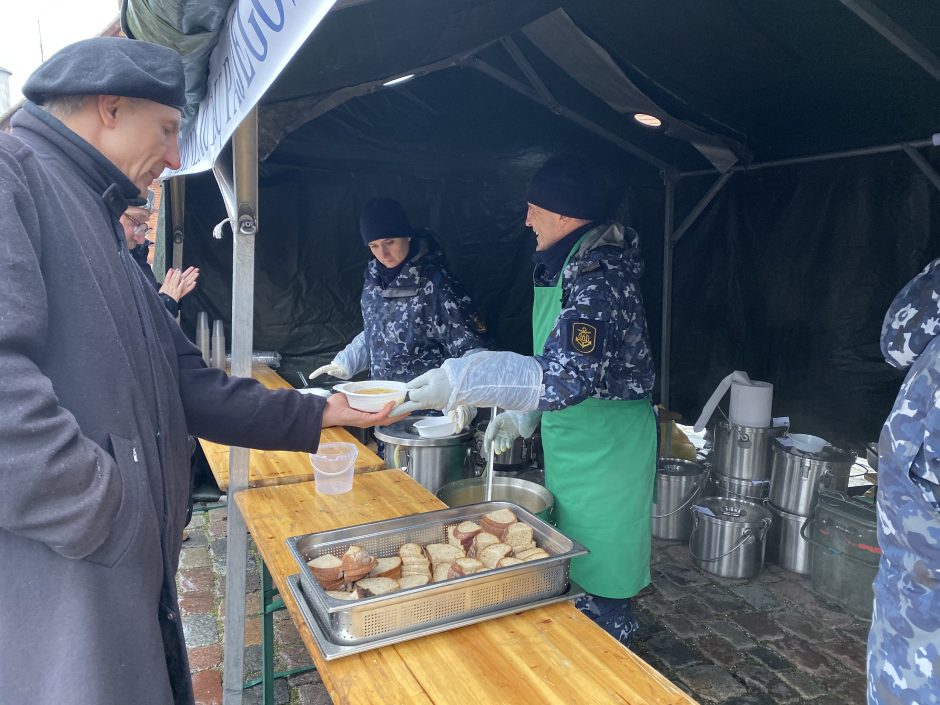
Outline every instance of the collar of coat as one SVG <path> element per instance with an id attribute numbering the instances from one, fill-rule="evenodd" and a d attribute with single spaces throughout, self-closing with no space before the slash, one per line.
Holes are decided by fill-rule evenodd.
<path id="1" fill-rule="evenodd" d="M 443 266 L 443 257 L 440 251 L 425 237 L 413 237 L 410 244 L 417 250 L 408 260 L 395 277 L 385 286 L 378 274 L 378 260 L 372 259 L 368 265 L 366 275 L 367 280 L 376 287 L 385 290 L 413 290 L 418 286 L 428 267 L 436 265 Z"/>
<path id="2" fill-rule="evenodd" d="M 12 117 L 13 134 L 41 153 L 50 147 L 64 154 L 75 166 L 80 179 L 98 194 L 111 214 L 118 218 L 130 205 L 145 205 L 146 199 L 141 198 L 138 187 L 99 151 L 55 117 L 30 101 L 26 101 L 22 109 Z"/>

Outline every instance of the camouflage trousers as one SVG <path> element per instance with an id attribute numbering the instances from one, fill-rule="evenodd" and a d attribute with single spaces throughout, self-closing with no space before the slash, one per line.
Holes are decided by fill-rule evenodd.
<path id="1" fill-rule="evenodd" d="M 940 705 L 940 582 L 925 569 L 912 572 L 891 564 L 883 557 L 874 586 L 875 597 L 873 619 L 868 642 L 868 705 Z"/>
<path id="2" fill-rule="evenodd" d="M 632 647 L 634 635 L 639 627 L 639 623 L 632 609 L 632 599 L 612 599 L 589 594 L 586 594 L 575 601 L 575 605 L 579 610 L 622 644 L 628 648 Z"/>

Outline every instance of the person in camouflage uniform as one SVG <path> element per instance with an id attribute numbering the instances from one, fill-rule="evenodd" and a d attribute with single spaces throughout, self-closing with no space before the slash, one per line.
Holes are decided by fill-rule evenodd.
<path id="1" fill-rule="evenodd" d="M 935 705 L 940 702 L 940 334 L 940 259 L 936 260 L 902 289 L 889 308 L 883 325 L 881 348 L 887 362 L 900 369 L 911 367 L 881 433 L 879 444 L 878 495 L 878 537 L 882 555 L 874 586 L 874 610 L 868 645 L 868 701 L 870 705 Z"/>
<path id="2" fill-rule="evenodd" d="M 655 378 L 639 281 L 643 268 L 637 233 L 618 223 L 604 221 L 601 182 L 578 157 L 561 156 L 550 159 L 535 175 L 529 185 L 526 223 L 536 234 L 533 317 L 533 356 L 524 356 L 509 352 L 485 352 L 451 361 L 409 383 L 409 400 L 395 411 L 399 413 L 424 408 L 452 408 L 456 403 L 508 408 L 487 427 L 486 442 L 502 453 L 517 435 L 530 436 L 541 418 L 545 466 L 545 485 L 555 496 L 554 519 L 560 530 L 589 549 L 590 555 L 571 560 L 571 578 L 589 593 L 576 602 L 579 609 L 625 645 L 630 645 L 637 625 L 629 599 L 649 583 L 650 521 L 656 454 L 656 424 L 649 397 Z"/>

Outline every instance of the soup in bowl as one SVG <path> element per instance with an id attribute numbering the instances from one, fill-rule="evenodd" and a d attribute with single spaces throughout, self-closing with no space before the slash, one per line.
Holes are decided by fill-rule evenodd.
<path id="1" fill-rule="evenodd" d="M 358 382 L 348 382 L 334 386 L 334 390 L 345 394 L 350 406 L 355 409 L 368 412 L 376 412 L 381 410 L 388 402 L 392 401 L 399 404 L 405 401 L 406 393 L 406 383 L 380 380 L 370 380 Z"/>

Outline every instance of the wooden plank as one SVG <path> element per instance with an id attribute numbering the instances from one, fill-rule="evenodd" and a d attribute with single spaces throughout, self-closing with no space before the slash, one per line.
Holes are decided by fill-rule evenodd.
<path id="1" fill-rule="evenodd" d="M 249 477 L 249 487 L 256 487 L 312 481 L 313 471 L 307 454 L 301 452 L 252 450 L 250 454 Z M 385 469 L 385 462 L 342 427 L 330 427 L 321 430 L 321 442 L 345 442 L 354 444 L 359 449 L 355 465 L 355 473 L 373 472 Z M 223 492 L 227 492 L 229 479 L 229 447 L 199 439 L 218 486 Z M 255 364 L 252 369 L 252 376 L 270 389 L 293 388 L 270 367 Z"/>
<path id="2" fill-rule="evenodd" d="M 287 537 L 443 508 L 443 504 L 403 472 L 391 470 L 356 476 L 352 493 L 318 496 L 312 483 L 248 489 L 235 497 L 257 545 L 334 702 L 346 705 L 384 705 L 388 703 L 429 703 L 433 705 L 564 703 L 629 703 L 633 705 L 686 705 L 695 703 L 640 658 L 616 642 L 569 603 L 545 607 L 328 662 L 322 658 L 287 589 L 285 579 L 299 570 L 285 544 Z"/>

